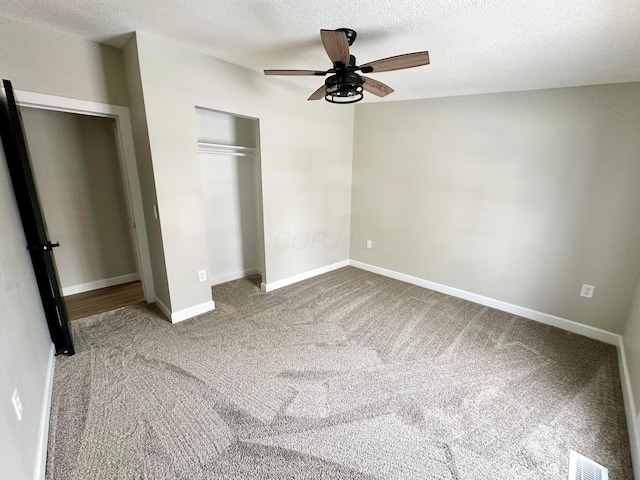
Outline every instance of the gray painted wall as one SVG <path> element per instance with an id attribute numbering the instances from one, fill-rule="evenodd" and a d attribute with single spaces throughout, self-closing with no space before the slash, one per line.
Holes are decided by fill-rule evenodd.
<path id="1" fill-rule="evenodd" d="M 134 34 L 123 49 L 123 56 L 128 89 L 129 105 L 134 144 L 138 169 L 148 242 L 153 277 L 155 297 L 170 310 L 172 305 L 169 291 L 161 226 L 158 218 L 154 217 L 154 206 L 159 212 L 156 191 L 155 179 L 150 151 L 149 134 L 142 88 L 142 83 L 136 38 Z"/>
<path id="2" fill-rule="evenodd" d="M 2 236 L 0 251 L 0 304 L 3 333 L 0 337 L 0 361 L 2 372 L 0 380 L 0 450 L 3 460 L 0 464 L 0 478 L 20 479 L 33 477 L 47 368 L 51 344 L 15 204 L 12 189 L 8 180 L 4 156 L 0 153 L 0 229 Z M 113 48 L 53 30 L 0 17 L 0 28 L 3 40 L 0 44 L 0 77 L 12 80 L 15 89 L 127 106 L 127 92 L 125 86 L 121 52 Z M 25 412 L 23 420 L 17 424 L 10 400 L 14 385 L 18 387 Z"/>
<path id="3" fill-rule="evenodd" d="M 110 278 L 137 273 L 137 268 L 114 130 L 115 120 L 30 108 L 22 108 L 21 112 L 39 195 L 50 238 L 54 241 L 60 241 L 61 245 L 54 253 L 60 281 L 63 288 Z"/>
<path id="4" fill-rule="evenodd" d="M 351 258 L 360 261 L 619 333 L 625 321 L 640 271 L 640 134 L 640 83 L 360 105 L 356 107 L 354 141 Z M 597 286 L 593 300 L 578 296 L 583 283 Z M 377 238 L 373 249 L 365 249 L 366 239 Z"/>
<path id="5" fill-rule="evenodd" d="M 226 145 L 239 146 L 253 148 L 257 147 L 257 132 L 259 128 L 255 119 L 247 118 L 229 114 L 225 112 L 221 112 L 202 108 L 196 108 L 196 119 L 197 137 L 199 142 L 203 142 Z"/>
<path id="6" fill-rule="evenodd" d="M 197 143 L 195 106 L 259 119 L 266 253 L 266 280 L 271 282 L 347 259 L 350 205 L 353 108 L 343 105 L 338 116 L 334 105 L 307 102 L 308 91 L 277 79 L 191 51 L 157 38 L 138 33 L 136 37 L 142 96 L 149 136 L 150 151 L 161 226 L 161 239 L 151 239 L 163 244 L 172 311 L 177 311 L 205 303 L 212 298 L 208 283 L 198 283 L 197 271 L 208 268 L 204 207 Z M 311 239 L 319 236 L 326 241 L 312 243 Z M 276 244 L 275 237 L 283 240 Z"/>
<path id="7" fill-rule="evenodd" d="M 0 229 L 2 240 L 0 251 L 0 309 L 1 313 L 0 358 L 0 449 L 2 460 L 0 464 L 0 479 L 34 479 L 40 424 L 48 365 L 52 354 L 52 346 L 26 244 L 3 151 L 0 147 Z M 23 405 L 23 419 L 18 421 L 11 402 L 14 389 L 17 388 Z"/>
<path id="8" fill-rule="evenodd" d="M 11 80 L 15 89 L 125 106 L 127 105 L 127 91 L 121 50 L 44 27 L 0 17 L 0 30 L 2 37 L 0 44 L 0 77 Z"/>

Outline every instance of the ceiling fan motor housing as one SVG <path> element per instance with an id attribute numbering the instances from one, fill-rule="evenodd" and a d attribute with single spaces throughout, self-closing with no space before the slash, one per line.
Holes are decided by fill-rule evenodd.
<path id="1" fill-rule="evenodd" d="M 363 85 L 364 81 L 357 73 L 343 71 L 328 77 L 325 81 L 326 92 L 325 99 L 332 103 L 354 103 L 363 99 Z"/>

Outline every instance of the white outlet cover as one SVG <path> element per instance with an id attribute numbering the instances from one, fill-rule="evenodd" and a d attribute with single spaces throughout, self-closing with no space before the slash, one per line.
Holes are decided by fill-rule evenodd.
<path id="1" fill-rule="evenodd" d="M 592 298 L 595 290 L 595 286 L 591 285 L 583 284 L 580 295 L 583 297 L 588 298 Z"/>
<path id="2" fill-rule="evenodd" d="M 202 270 L 198 272 L 199 281 L 202 282 L 206 281 L 207 277 L 206 274 L 206 270 Z"/>
<path id="3" fill-rule="evenodd" d="M 369 240 L 367 242 L 367 248 L 370 249 L 372 248 L 372 242 L 373 241 Z"/>

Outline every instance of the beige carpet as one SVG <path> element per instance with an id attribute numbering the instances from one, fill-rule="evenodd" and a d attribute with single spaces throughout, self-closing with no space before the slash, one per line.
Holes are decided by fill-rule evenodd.
<path id="1" fill-rule="evenodd" d="M 615 347 L 495 310 L 349 267 L 265 295 L 258 289 L 256 277 L 214 287 L 215 312 L 171 326 L 154 307 L 128 307 L 72 322 L 77 355 L 57 358 L 51 416 L 47 470 L 48 479 L 375 479 L 567 479 L 570 448 L 610 468 L 611 480 L 632 480 L 630 457 Z"/>

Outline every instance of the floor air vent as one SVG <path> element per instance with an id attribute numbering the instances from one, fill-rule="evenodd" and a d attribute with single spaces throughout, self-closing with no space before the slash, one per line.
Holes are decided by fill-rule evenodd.
<path id="1" fill-rule="evenodd" d="M 572 450 L 570 453 L 570 459 L 569 480 L 608 480 L 608 470 L 604 467 Z"/>

